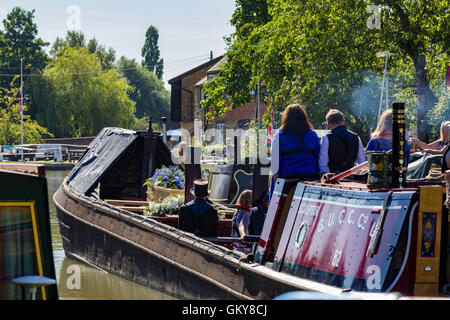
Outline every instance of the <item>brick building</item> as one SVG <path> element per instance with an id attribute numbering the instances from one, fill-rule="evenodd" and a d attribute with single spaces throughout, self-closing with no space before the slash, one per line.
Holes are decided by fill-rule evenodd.
<path id="1" fill-rule="evenodd" d="M 216 128 L 220 130 L 224 133 L 226 128 L 238 128 L 247 129 L 252 120 L 256 120 L 257 114 L 257 107 L 256 98 L 252 101 L 226 113 L 224 117 L 206 121 L 204 116 L 206 113 L 201 106 L 201 102 L 204 98 L 203 85 L 208 81 L 218 75 L 221 65 L 226 62 L 226 56 L 221 56 L 186 72 L 168 81 L 172 87 L 171 106 L 171 120 L 175 127 L 180 127 L 188 130 L 192 133 L 194 125 L 194 120 L 200 120 L 210 128 Z M 259 107 L 260 119 L 267 109 L 267 107 L 262 100 Z"/>
<path id="2" fill-rule="evenodd" d="M 196 101 L 195 86 L 201 79 L 205 78 L 209 69 L 222 59 L 223 55 L 202 64 L 168 81 L 171 86 L 171 112 L 170 116 L 171 120 L 171 129 L 183 128 L 193 132 L 193 128 L 195 117 L 195 106 L 198 102 Z"/>

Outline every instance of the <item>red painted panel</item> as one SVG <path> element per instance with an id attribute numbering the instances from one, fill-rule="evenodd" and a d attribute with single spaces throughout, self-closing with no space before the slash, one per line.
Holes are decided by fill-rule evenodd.
<path id="1" fill-rule="evenodd" d="M 344 287 L 351 287 L 353 279 L 366 279 L 378 272 L 383 282 L 390 263 L 390 255 L 397 241 L 399 229 L 404 222 L 404 213 L 400 214 L 401 208 L 406 209 L 400 201 L 393 201 L 389 203 L 377 253 L 371 259 L 366 255 L 372 230 L 376 224 L 383 201 L 382 197 L 377 199 L 367 199 L 367 192 L 352 191 L 346 194 L 343 190 L 340 194 L 328 194 L 321 192 L 326 188 L 316 188 L 319 192 L 305 192 L 299 205 L 292 205 L 284 231 L 288 233 L 290 237 L 283 236 L 287 243 L 283 242 L 283 247 L 278 248 L 274 263 L 283 261 L 283 271 L 295 274 L 299 268 L 308 268 L 326 273 L 343 277 Z M 305 235 L 304 240 L 301 235 Z"/>

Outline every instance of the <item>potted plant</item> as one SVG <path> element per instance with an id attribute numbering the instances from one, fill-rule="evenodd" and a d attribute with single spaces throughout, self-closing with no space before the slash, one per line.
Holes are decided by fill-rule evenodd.
<path id="1" fill-rule="evenodd" d="M 175 166 L 167 167 L 163 166 L 163 167 L 155 171 L 154 175 L 150 178 L 143 184 L 148 186 L 147 193 L 147 197 L 148 201 L 159 201 L 170 196 L 184 196 L 185 180 L 184 172 L 180 169 Z"/>
<path id="2" fill-rule="evenodd" d="M 152 216 L 161 217 L 173 215 L 178 215 L 180 208 L 184 203 L 184 196 L 177 195 L 179 196 L 173 196 L 167 197 L 160 202 L 151 202 L 146 206 L 146 210 L 144 212 L 144 216 Z"/>

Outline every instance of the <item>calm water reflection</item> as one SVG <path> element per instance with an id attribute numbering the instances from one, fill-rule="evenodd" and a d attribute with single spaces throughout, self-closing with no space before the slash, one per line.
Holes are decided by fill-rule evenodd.
<path id="1" fill-rule="evenodd" d="M 46 170 L 49 197 L 50 219 L 52 234 L 53 253 L 54 257 L 56 275 L 58 283 L 58 293 L 60 299 L 98 299 L 107 300 L 111 299 L 130 300 L 165 300 L 173 298 L 163 293 L 121 278 L 96 268 L 85 265 L 65 257 L 56 214 L 56 210 L 53 201 L 53 195 L 60 185 L 63 179 L 68 175 L 70 171 L 56 171 Z M 79 282 L 72 276 L 79 272 Z"/>

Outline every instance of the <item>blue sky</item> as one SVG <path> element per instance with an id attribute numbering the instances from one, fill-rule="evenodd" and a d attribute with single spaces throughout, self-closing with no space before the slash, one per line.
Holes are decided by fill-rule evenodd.
<path id="1" fill-rule="evenodd" d="M 233 28 L 230 23 L 231 16 L 235 8 L 235 0 L 132 0 L 128 1 L 82 0 L 26 0 L 22 1 L 6 0 L 0 0 L 0 20 L 2 21 L 13 7 L 19 6 L 27 10 L 35 9 L 35 21 L 39 32 L 38 36 L 45 41 L 52 43 L 58 37 L 64 37 L 68 29 L 67 25 L 73 14 L 66 12 L 71 5 L 77 6 L 80 11 L 79 19 L 81 30 L 85 35 L 86 39 L 96 38 L 100 44 L 115 49 L 117 58 L 124 56 L 141 61 L 141 49 L 144 43 L 146 30 L 151 24 L 159 29 L 159 45 L 161 56 L 165 62 L 165 68 L 163 78 L 166 86 L 168 80 L 207 60 L 211 50 L 215 57 L 225 52 L 225 44 L 223 37 L 233 32 Z M 0 23 L 0 29 L 3 29 L 3 23 Z"/>

